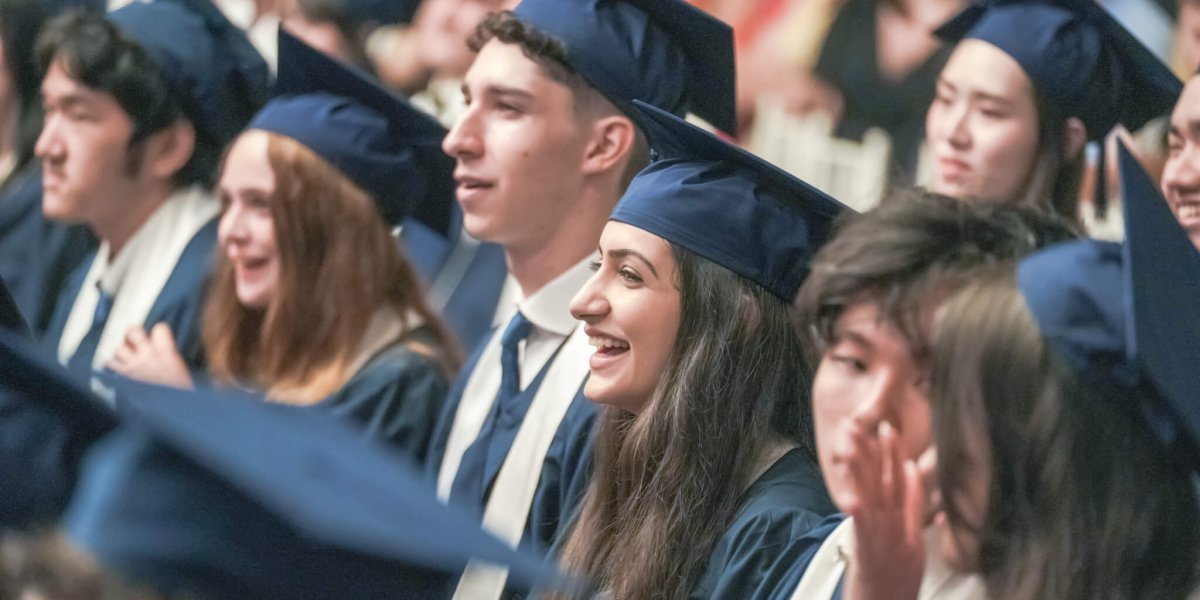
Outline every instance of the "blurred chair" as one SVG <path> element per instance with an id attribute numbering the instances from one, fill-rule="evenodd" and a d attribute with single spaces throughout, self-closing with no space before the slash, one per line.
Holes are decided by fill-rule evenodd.
<path id="1" fill-rule="evenodd" d="M 747 145 L 751 151 L 829 194 L 857 211 L 865 211 L 877 205 L 887 186 L 891 144 L 888 135 L 879 129 L 868 129 L 861 143 L 832 136 L 832 121 L 822 114 L 799 116 L 786 111 L 781 100 L 776 96 L 762 95 L 757 104 L 756 117 Z"/>

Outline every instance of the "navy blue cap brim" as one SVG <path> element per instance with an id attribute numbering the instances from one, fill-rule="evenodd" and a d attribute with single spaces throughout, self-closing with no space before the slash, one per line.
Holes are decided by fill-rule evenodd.
<path id="1" fill-rule="evenodd" d="M 1130 130 L 1137 130 L 1153 119 L 1170 113 L 1182 89 L 1182 83 L 1169 68 L 1117 21 L 1100 3 L 1093 0 L 1038 0 L 1037 3 L 1071 12 L 1098 29 L 1118 57 L 1121 64 L 1119 71 L 1124 82 L 1120 91 L 1122 100 L 1117 121 Z M 976 0 L 971 5 L 934 31 L 935 36 L 949 42 L 957 42 L 968 36 L 993 7 L 1019 6 L 1024 3 L 1035 4 L 1029 0 Z M 1087 111 L 1075 106 L 1060 107 L 1068 115 L 1083 116 Z M 1108 131 L 1089 131 L 1088 136 L 1094 140 L 1107 136 Z"/>
<path id="2" fill-rule="evenodd" d="M 1124 248 L 1132 312 L 1127 321 L 1133 329 L 1131 349 L 1159 393 L 1166 397 L 1174 413 L 1193 442 L 1200 445 L 1200 370 L 1194 363 L 1200 352 L 1200 255 L 1170 209 L 1159 189 L 1124 144 L 1119 143 L 1118 159 L 1123 195 L 1126 236 Z"/>
<path id="3" fill-rule="evenodd" d="M 736 72 L 733 29 L 688 2 L 665 2 L 661 0 L 625 0 L 640 8 L 673 37 L 688 56 L 689 72 L 689 105 L 690 111 L 729 135 L 737 135 L 736 86 Z"/>
<path id="4" fill-rule="evenodd" d="M 563 581 L 552 565 L 510 548 L 481 530 L 477 521 L 440 503 L 424 479 L 397 456 L 365 442 L 357 432 L 323 411 L 267 404 L 235 393 L 195 393 L 128 383 L 119 389 L 131 415 L 153 435 L 221 478 L 307 536 L 346 550 L 442 572 L 461 570 L 470 558 L 510 567 L 510 579 L 523 587 Z"/>
<path id="5" fill-rule="evenodd" d="M 798 190 L 796 194 L 786 197 L 803 202 L 803 211 L 831 218 L 850 209 L 838 200 L 771 163 L 736 145 L 725 141 L 695 126 L 685 122 L 668 112 L 640 100 L 635 100 L 633 105 L 645 115 L 643 121 L 648 129 L 654 151 L 659 158 L 676 158 L 698 160 L 725 161 L 752 171 L 771 181 L 780 188 Z"/>
<path id="6" fill-rule="evenodd" d="M 454 196 L 452 174 L 454 161 L 440 149 L 447 131 L 437 120 L 386 90 L 368 75 L 321 53 L 281 28 L 279 34 L 279 72 L 273 91 L 276 96 L 302 96 L 308 94 L 330 94 L 350 99 L 381 115 L 388 122 L 388 135 L 403 142 L 412 153 L 414 162 L 424 175 L 422 184 L 413 187 L 420 190 L 419 198 L 402 198 L 403 208 L 391 211 L 419 221 L 443 236 L 448 236 L 453 219 Z M 380 204 L 395 204 L 390 198 L 375 198 Z M 389 175 L 376 173 L 371 177 L 384 179 Z M 399 194 L 401 185 L 392 190 Z"/>

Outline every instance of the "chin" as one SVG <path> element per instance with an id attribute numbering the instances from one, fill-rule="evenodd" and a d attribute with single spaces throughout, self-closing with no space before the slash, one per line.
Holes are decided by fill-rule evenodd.
<path id="1" fill-rule="evenodd" d="M 643 408 L 646 402 L 644 398 L 639 400 L 625 390 L 606 385 L 602 382 L 589 378 L 584 388 L 584 395 L 590 401 L 605 406 L 616 408 L 636 414 Z"/>

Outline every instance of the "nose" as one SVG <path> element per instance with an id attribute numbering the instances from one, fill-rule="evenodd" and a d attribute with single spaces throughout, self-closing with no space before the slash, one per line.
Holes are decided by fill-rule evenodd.
<path id="1" fill-rule="evenodd" d="M 603 319 L 609 312 L 610 306 L 604 294 L 600 280 L 602 276 L 602 272 L 597 272 L 589 279 L 572 300 L 570 304 L 570 311 L 573 317 L 588 324 L 593 324 Z"/>
<path id="2" fill-rule="evenodd" d="M 902 427 L 896 407 L 899 405 L 907 386 L 905 380 L 893 373 L 880 373 L 868 387 L 862 391 L 863 396 L 857 406 L 854 416 L 854 420 L 857 425 L 867 431 L 874 431 L 883 420 L 891 423 L 898 431 L 902 431 Z"/>
<path id="3" fill-rule="evenodd" d="M 36 141 L 34 150 L 35 156 L 43 160 L 54 160 L 61 157 L 64 147 L 58 134 L 57 118 L 48 115 L 45 119 L 43 127 Z"/>
<path id="4" fill-rule="evenodd" d="M 479 118 L 478 109 L 474 106 L 469 106 L 444 138 L 442 146 L 444 152 L 448 155 L 457 159 L 479 156 L 482 151 L 482 145 L 478 130 L 479 124 Z"/>
<path id="5" fill-rule="evenodd" d="M 243 211 L 239 208 L 236 202 L 231 202 L 222 213 L 218 226 L 218 242 L 223 247 L 231 245 L 244 243 L 248 239 L 248 235 Z"/>

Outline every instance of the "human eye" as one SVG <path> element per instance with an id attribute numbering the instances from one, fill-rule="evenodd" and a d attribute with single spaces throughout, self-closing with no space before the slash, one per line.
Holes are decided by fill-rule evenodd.
<path id="1" fill-rule="evenodd" d="M 598 260 L 593 260 L 589 262 L 589 267 L 590 271 L 594 273 L 599 271 L 602 265 L 602 261 Z"/>
<path id="2" fill-rule="evenodd" d="M 639 285 L 645 281 L 634 270 L 629 267 L 623 267 L 619 272 L 620 277 L 628 284 Z"/>

